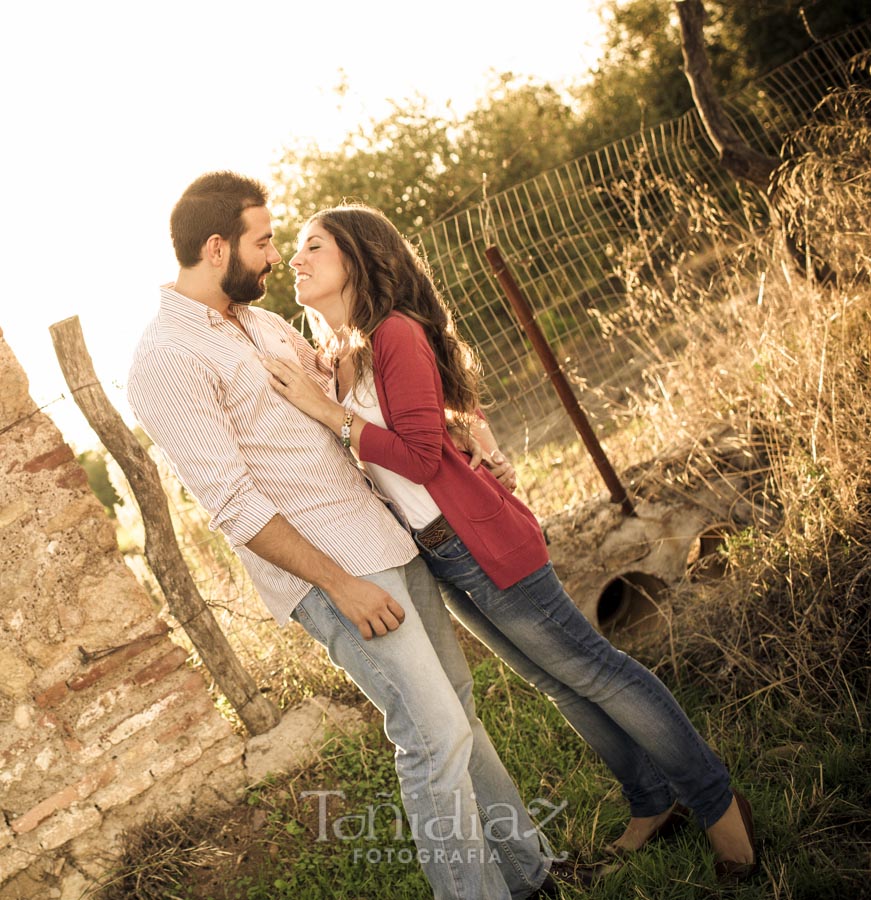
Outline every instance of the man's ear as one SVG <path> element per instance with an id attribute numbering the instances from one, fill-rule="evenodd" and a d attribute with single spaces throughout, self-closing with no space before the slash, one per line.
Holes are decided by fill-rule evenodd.
<path id="1" fill-rule="evenodd" d="M 203 258 L 209 262 L 209 264 L 215 267 L 220 267 L 225 263 L 229 250 L 229 242 L 227 241 L 218 234 L 213 234 L 206 240 L 203 250 Z"/>

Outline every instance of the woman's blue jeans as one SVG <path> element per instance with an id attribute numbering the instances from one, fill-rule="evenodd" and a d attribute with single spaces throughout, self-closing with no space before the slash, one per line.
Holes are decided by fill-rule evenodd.
<path id="1" fill-rule="evenodd" d="M 652 672 L 617 648 L 595 630 L 568 595 L 549 563 L 508 589 L 500 590 L 481 569 L 457 535 L 433 549 L 420 548 L 421 554 L 440 583 L 445 602 L 457 619 L 521 676 L 551 698 L 572 727 L 604 761 L 619 780 L 633 816 L 652 816 L 667 810 L 677 798 L 692 810 L 703 828 L 709 827 L 725 813 L 732 800 L 727 769 L 697 732 L 668 689 Z"/>
<path id="2" fill-rule="evenodd" d="M 387 590 L 405 610 L 405 619 L 396 631 L 366 641 L 320 589 L 314 587 L 294 610 L 293 617 L 328 650 L 332 662 L 344 670 L 384 715 L 385 732 L 395 746 L 395 760 L 403 802 L 419 861 L 438 900 L 515 900 L 529 896 L 543 883 L 551 864 L 550 848 L 532 822 L 512 780 L 498 756 L 475 711 L 471 674 L 433 577 L 419 556 L 406 566 L 364 577 Z M 370 804 L 383 804 L 383 800 L 373 797 Z"/>

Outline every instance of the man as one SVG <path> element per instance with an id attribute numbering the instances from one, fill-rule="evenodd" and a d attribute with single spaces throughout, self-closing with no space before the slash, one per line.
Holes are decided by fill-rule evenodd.
<path id="1" fill-rule="evenodd" d="M 294 357 L 326 387 L 328 382 L 306 340 L 279 316 L 249 305 L 264 296 L 267 275 L 282 259 L 274 247 L 266 191 L 260 183 L 228 171 L 203 175 L 187 188 L 171 214 L 171 234 L 180 269 L 176 283 L 162 288 L 160 310 L 137 346 L 128 382 L 128 398 L 134 413 L 186 485 L 212 515 L 211 527 L 222 531 L 241 558 L 266 605 L 280 625 L 292 617 L 328 649 L 332 662 L 344 669 L 385 716 L 385 731 L 396 746 L 396 765 L 403 801 L 421 862 L 436 898 L 514 898 L 555 895 L 559 866 L 553 867 L 510 779 L 475 713 L 471 676 L 436 587 L 408 534 L 374 495 L 346 449 L 329 430 L 300 413 L 273 391 L 259 356 Z"/>

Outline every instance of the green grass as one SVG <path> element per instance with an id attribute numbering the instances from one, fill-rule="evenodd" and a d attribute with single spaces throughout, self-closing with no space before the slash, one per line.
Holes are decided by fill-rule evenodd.
<path id="1" fill-rule="evenodd" d="M 759 835 L 762 871 L 755 881 L 728 892 L 730 897 L 852 900 L 866 896 L 871 821 L 868 772 L 871 765 L 871 745 L 851 710 L 840 708 L 824 711 L 752 700 L 737 710 L 696 687 L 674 691 L 697 726 L 730 766 L 734 782 L 752 802 Z M 228 857 L 212 868 L 226 872 L 215 890 L 214 870 L 207 879 L 192 870 L 177 896 L 186 900 L 339 900 L 423 899 L 432 896 L 416 860 L 405 823 L 396 819 L 401 808 L 390 746 L 374 720 L 359 735 L 337 739 L 319 761 L 307 769 L 276 778 L 248 792 L 246 807 L 261 819 L 241 866 Z M 490 657 L 475 665 L 476 693 L 482 718 L 527 803 L 538 798 L 563 809 L 548 822 L 544 833 L 556 851 L 597 859 L 600 846 L 620 834 L 628 813 L 613 778 L 547 701 Z M 719 895 L 705 833 L 691 823 L 672 839 L 656 843 L 586 893 L 565 891 L 564 898 L 587 896 L 601 900 L 623 900 L 628 897 L 680 900 Z M 374 815 L 367 812 L 374 803 L 380 806 Z"/>
<path id="2" fill-rule="evenodd" d="M 167 874 L 167 853 L 139 855 L 137 891 L 123 890 L 106 897 L 173 898 L 180 900 L 381 900 L 422 900 L 432 895 L 415 856 L 402 813 L 390 745 L 375 714 L 358 735 L 335 737 L 315 765 L 272 779 L 248 791 L 242 810 L 233 818 L 179 825 L 168 843 L 166 826 L 154 826 L 174 851 L 174 868 Z M 692 681 L 682 687 L 669 684 L 699 730 L 729 765 L 735 783 L 753 803 L 762 871 L 755 881 L 728 892 L 729 897 L 853 900 L 867 896 L 869 838 L 871 834 L 871 744 L 849 701 L 825 709 L 764 694 L 736 705 Z M 549 820 L 543 832 L 555 850 L 590 860 L 601 858 L 600 847 L 620 834 L 628 813 L 612 775 L 573 732 L 551 704 L 492 657 L 480 655 L 474 667 L 476 697 L 482 719 L 527 804 L 535 800 Z M 678 900 L 720 895 L 705 834 L 691 823 L 670 840 L 657 842 L 586 893 L 565 891 L 564 898 L 587 896 L 601 900 L 631 897 Z M 154 861 L 154 872 L 144 871 L 145 856 Z M 189 833 L 188 846 L 178 836 L 186 827 Z"/>

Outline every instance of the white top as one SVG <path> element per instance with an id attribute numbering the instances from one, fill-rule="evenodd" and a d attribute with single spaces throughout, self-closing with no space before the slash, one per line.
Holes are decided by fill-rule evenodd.
<path id="1" fill-rule="evenodd" d="M 413 530 L 418 530 L 426 526 L 441 515 L 441 511 L 434 501 L 426 488 L 384 467 L 370 462 L 361 464 L 379 492 L 383 494 L 397 506 Z M 343 401 L 343 406 L 364 420 L 382 428 L 387 427 L 378 399 L 373 377 L 371 372 L 366 374 L 360 384 L 348 391 Z"/>

